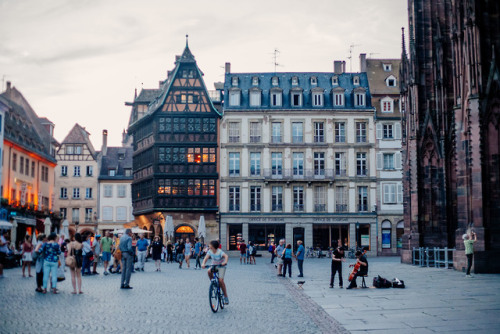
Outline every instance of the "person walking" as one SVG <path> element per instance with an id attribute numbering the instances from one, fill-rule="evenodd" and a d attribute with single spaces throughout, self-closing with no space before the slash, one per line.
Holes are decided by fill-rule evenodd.
<path id="1" fill-rule="evenodd" d="M 43 244 L 42 251 L 42 256 L 44 257 L 43 274 L 43 289 L 42 293 L 47 293 L 47 289 L 49 278 L 51 276 L 51 286 L 53 295 L 58 293 L 57 286 L 57 269 L 59 265 L 59 260 L 60 248 L 56 241 L 57 236 L 56 233 L 51 233 L 48 238 L 48 243 Z"/>
<path id="2" fill-rule="evenodd" d="M 123 289 L 131 289 L 133 288 L 129 285 L 133 264 L 134 255 L 132 247 L 132 233 L 131 229 L 126 229 L 125 233 L 124 233 L 120 239 L 119 248 L 121 252 L 122 258 L 122 262 L 121 287 Z"/>
<path id="3" fill-rule="evenodd" d="M 112 238 L 111 237 L 111 232 L 107 231 L 106 236 L 102 238 L 100 244 L 102 252 L 102 257 L 104 269 L 104 275 L 108 275 L 108 269 L 109 263 L 111 259 L 111 250 L 113 242 Z"/>
<path id="4" fill-rule="evenodd" d="M 274 260 L 276 256 L 275 253 L 275 248 L 276 248 L 274 243 L 272 242 L 269 246 L 268 250 L 271 254 L 271 262 L 270 262 L 271 264 L 274 263 Z"/>
<path id="5" fill-rule="evenodd" d="M 144 268 L 149 244 L 147 240 L 145 238 L 144 234 L 140 234 L 140 238 L 137 242 L 137 256 L 138 258 L 136 270 L 139 271 L 143 271 L 144 273 Z"/>
<path id="6" fill-rule="evenodd" d="M 184 258 L 184 250 L 185 246 L 182 239 L 181 239 L 178 244 L 176 248 L 177 260 L 177 261 L 179 264 L 179 269 L 182 269 L 182 265 Z"/>
<path id="7" fill-rule="evenodd" d="M 96 238 L 93 243 L 92 248 L 94 260 L 93 261 L 93 269 L 92 274 L 95 275 L 100 274 L 96 271 L 99 260 L 101 253 L 101 242 L 100 244 L 101 235 L 97 234 L 99 235 L 96 235 Z"/>
<path id="8" fill-rule="evenodd" d="M 168 241 L 166 246 L 167 252 L 167 260 L 166 258 L 167 263 L 172 263 L 173 261 L 173 246 L 171 241 Z"/>
<path id="9" fill-rule="evenodd" d="M 155 236 L 153 243 L 151 245 L 151 249 L 152 257 L 155 262 L 157 272 L 161 272 L 161 255 L 163 247 L 163 245 L 161 241 L 159 236 Z"/>
<path id="10" fill-rule="evenodd" d="M 190 261 L 192 249 L 192 245 L 189 238 L 186 238 L 186 242 L 184 250 L 185 259 L 187 266 L 188 270 L 190 267 Z"/>
<path id="11" fill-rule="evenodd" d="M 474 243 L 477 241 L 477 237 L 476 233 L 471 231 L 472 232 L 463 235 L 464 244 L 465 248 L 465 254 L 467 258 L 467 262 L 468 262 L 466 275 L 465 277 L 469 278 L 474 277 L 470 274 L 473 261 L 474 250 L 473 247 Z"/>
<path id="12" fill-rule="evenodd" d="M 7 256 L 9 250 L 8 231 L 4 231 L 0 236 L 0 278 L 4 278 L 3 271 L 3 266 L 6 262 Z"/>
<path id="13" fill-rule="evenodd" d="M 41 255 L 41 250 L 45 242 L 46 243 L 47 242 L 47 238 L 45 234 L 42 233 L 38 235 L 37 244 L 34 251 L 36 254 L 35 269 L 36 273 L 36 277 L 37 287 L 35 291 L 39 292 L 43 292 L 42 285 L 43 287 L 43 270 L 44 258 L 42 253 Z"/>
<path id="14" fill-rule="evenodd" d="M 196 259 L 195 269 L 201 269 L 201 260 L 200 262 L 201 257 L 202 245 L 198 238 L 195 238 L 194 253 L 194 255 Z"/>
<path id="15" fill-rule="evenodd" d="M 287 266 L 288 268 L 289 278 L 291 278 L 292 274 L 292 258 L 293 256 L 292 245 L 288 243 L 282 254 L 283 260 L 284 261 L 283 276 L 284 277 L 286 276 Z"/>
<path id="16" fill-rule="evenodd" d="M 82 276 L 89 275 L 91 274 L 90 268 L 92 252 L 92 248 L 90 244 L 90 239 L 88 235 L 84 235 L 82 239 L 83 241 L 83 259 L 82 272 Z"/>
<path id="17" fill-rule="evenodd" d="M 298 264 L 299 273 L 298 277 L 303 277 L 303 266 L 305 251 L 305 249 L 301 240 L 298 240 L 297 242 L 298 248 L 297 250 L 296 257 Z"/>
<path id="18" fill-rule="evenodd" d="M 32 257 L 33 246 L 31 242 L 31 236 L 27 235 L 26 234 L 25 240 L 22 246 L 22 277 L 26 277 L 25 274 L 25 268 L 28 267 L 28 277 L 32 277 L 31 273 L 31 269 Z"/>
<path id="19" fill-rule="evenodd" d="M 339 288 L 343 288 L 342 266 L 342 262 L 346 261 L 345 260 L 344 248 L 341 246 L 337 247 L 332 254 L 331 273 L 330 284 L 330 288 L 334 288 L 334 281 L 335 275 L 338 271 L 339 279 Z"/>
<path id="20" fill-rule="evenodd" d="M 74 241 L 70 242 L 68 246 L 68 256 L 73 256 L 75 259 L 75 267 L 70 267 L 71 279 L 73 290 L 72 294 L 77 294 L 77 286 L 78 288 L 78 293 L 83 295 L 82 288 L 82 273 L 83 257 L 83 253 L 82 248 L 83 250 L 82 238 L 80 233 L 76 233 L 74 237 Z"/>
<path id="21" fill-rule="evenodd" d="M 277 264 L 277 275 L 280 276 L 284 276 L 282 273 L 283 265 L 284 263 L 283 252 L 285 248 L 284 244 L 285 240 L 283 239 L 282 238 L 279 242 L 279 243 L 275 251 L 277 259 L 278 257 Z"/>

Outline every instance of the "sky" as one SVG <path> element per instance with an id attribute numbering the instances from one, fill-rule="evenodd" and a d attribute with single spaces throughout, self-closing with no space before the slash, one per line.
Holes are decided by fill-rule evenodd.
<path id="1" fill-rule="evenodd" d="M 101 148 L 103 128 L 108 130 L 108 146 L 121 146 L 121 133 L 128 125 L 130 110 L 124 103 L 133 100 L 135 88 L 158 88 L 158 84 L 174 66 L 175 55 L 181 55 L 189 34 L 189 46 L 202 72 L 208 89 L 214 89 L 213 82 L 224 81 L 224 63 L 231 62 L 231 72 L 274 72 L 274 49 L 278 50 L 276 71 L 281 72 L 333 72 L 333 60 L 347 60 L 347 71 L 359 71 L 359 53 L 366 53 L 368 58 L 401 58 L 401 27 L 408 26 L 406 0 L 254 0 L 250 1 L 232 0 L 77 0 L 0 0 L 0 91 L 4 91 L 8 80 L 22 93 L 40 117 L 45 116 L 55 123 L 55 137 L 60 142 L 77 122 L 86 128 L 95 147 Z M 350 45 L 355 45 L 352 49 L 352 64 L 348 60 Z"/>

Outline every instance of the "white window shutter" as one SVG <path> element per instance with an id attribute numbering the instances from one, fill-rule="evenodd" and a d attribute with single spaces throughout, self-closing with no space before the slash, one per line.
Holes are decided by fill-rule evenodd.
<path id="1" fill-rule="evenodd" d="M 377 153 L 377 170 L 382 170 L 383 168 L 383 154 L 381 153 Z"/>
<path id="2" fill-rule="evenodd" d="M 397 186 L 397 199 L 398 203 L 403 203 L 403 187 L 401 183 L 400 182 Z"/>
<path id="3" fill-rule="evenodd" d="M 401 123 L 400 122 L 396 122 L 394 125 L 394 135 L 395 139 L 401 139 L 402 135 Z"/>
<path id="4" fill-rule="evenodd" d="M 402 159 L 401 154 L 402 153 L 398 152 L 396 153 L 395 154 L 395 169 L 402 169 Z"/>
<path id="5" fill-rule="evenodd" d="M 376 126 L 376 139 L 382 139 L 383 135 L 383 127 L 382 123 L 377 123 Z"/>

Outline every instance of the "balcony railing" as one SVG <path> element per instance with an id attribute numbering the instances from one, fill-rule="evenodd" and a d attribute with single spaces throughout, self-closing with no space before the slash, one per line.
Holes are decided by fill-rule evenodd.
<path id="1" fill-rule="evenodd" d="M 239 143 L 240 141 L 240 136 L 229 136 L 229 143 Z"/>
<path id="2" fill-rule="evenodd" d="M 261 137 L 260 135 L 256 136 L 258 135 L 251 135 L 250 138 L 250 143 L 260 143 L 261 141 Z"/>
<path id="3" fill-rule="evenodd" d="M 336 204 L 336 212 L 347 212 L 348 210 L 348 205 L 346 204 Z"/>
<path id="4" fill-rule="evenodd" d="M 343 177 L 347 176 L 347 170 L 345 169 L 336 169 L 335 171 L 335 175 L 338 176 Z"/>
<path id="5" fill-rule="evenodd" d="M 274 134 L 271 138 L 272 143 L 282 143 L 283 141 L 282 136 L 275 135 Z"/>
<path id="6" fill-rule="evenodd" d="M 335 179 L 335 174 L 333 169 L 306 169 L 293 168 L 289 169 L 282 169 L 280 174 L 277 173 L 281 170 L 274 170 L 274 174 L 272 169 L 263 169 L 263 173 L 264 179 L 269 180 L 280 180 L 291 181 L 295 180 L 300 181 L 307 181 L 322 180 L 331 181 Z"/>
<path id="7" fill-rule="evenodd" d="M 326 212 L 326 204 L 315 204 L 314 209 L 315 212 Z"/>
<path id="8" fill-rule="evenodd" d="M 273 204 L 272 206 L 272 210 L 273 212 L 282 211 L 283 207 L 282 208 L 282 204 Z"/>
<path id="9" fill-rule="evenodd" d="M 250 211 L 255 212 L 260 212 L 261 210 L 261 205 L 259 204 L 255 204 L 250 206 Z"/>
<path id="10" fill-rule="evenodd" d="M 240 205 L 238 204 L 229 204 L 229 211 L 232 212 L 239 212 L 240 210 Z"/>
<path id="11" fill-rule="evenodd" d="M 304 210 L 304 204 L 294 204 L 293 209 L 294 207 L 294 212 L 303 212 Z"/>
<path id="12" fill-rule="evenodd" d="M 295 143 L 302 143 L 304 142 L 303 137 L 304 136 L 292 136 L 292 142 Z"/>

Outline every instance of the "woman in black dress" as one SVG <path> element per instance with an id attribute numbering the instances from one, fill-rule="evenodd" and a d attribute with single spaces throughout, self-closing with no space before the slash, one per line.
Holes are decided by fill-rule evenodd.
<path id="1" fill-rule="evenodd" d="M 164 247 L 161 241 L 159 236 L 155 236 L 154 240 L 151 246 L 151 250 L 153 259 L 155 261 L 156 267 L 156 271 L 161 272 L 161 255 L 163 247 Z"/>

